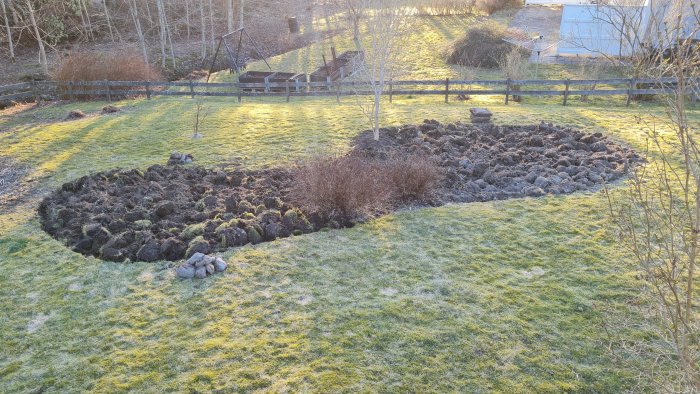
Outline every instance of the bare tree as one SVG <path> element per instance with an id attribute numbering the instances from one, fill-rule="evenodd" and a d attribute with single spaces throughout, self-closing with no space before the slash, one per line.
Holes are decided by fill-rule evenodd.
<path id="1" fill-rule="evenodd" d="M 144 62 L 147 66 L 149 64 L 147 47 L 146 46 L 145 38 L 143 30 L 141 26 L 140 17 L 136 0 L 129 0 L 129 4 L 130 12 L 132 18 L 142 51 Z"/>
<path id="2" fill-rule="evenodd" d="M 528 58 L 518 48 L 514 48 L 513 50 L 502 55 L 498 60 L 499 67 L 508 81 L 525 79 L 529 73 L 530 65 Z M 515 83 L 511 86 L 513 91 L 520 91 L 520 84 Z M 520 102 L 522 97 L 518 95 L 513 95 L 513 101 Z"/>
<path id="3" fill-rule="evenodd" d="M 225 0 L 226 2 L 227 18 L 227 24 L 228 32 L 230 32 L 234 30 L 234 5 L 233 0 Z"/>
<path id="4" fill-rule="evenodd" d="M 647 155 L 645 163 L 634 169 L 628 189 L 619 198 L 609 191 L 610 210 L 621 239 L 632 255 L 645 280 L 642 305 L 646 307 L 646 315 L 658 338 L 653 345 L 643 349 L 644 353 L 673 366 L 665 371 L 662 391 L 687 392 L 700 392 L 700 324 L 697 317 L 698 294 L 695 288 L 697 263 L 700 250 L 700 150 L 697 126 L 688 121 L 689 98 L 700 96 L 700 46 L 692 39 L 700 37 L 700 9 L 690 0 L 673 0 L 663 12 L 654 15 L 638 34 L 647 36 L 654 49 L 646 54 L 649 58 L 641 75 L 654 80 L 669 91 L 663 101 L 666 112 L 665 119 L 640 120 L 646 127 L 651 152 Z M 659 130 L 657 123 L 664 124 L 671 134 Z M 628 342 L 634 339 L 624 338 Z"/>
<path id="5" fill-rule="evenodd" d="M 360 6 L 366 15 L 366 30 L 359 29 L 359 38 L 356 42 L 357 50 L 364 52 L 364 61 L 359 67 L 359 77 L 372 93 L 372 100 L 370 104 L 361 104 L 363 111 L 368 117 L 373 126 L 375 140 L 379 139 L 381 104 L 381 98 L 386 89 L 388 82 L 397 76 L 400 68 L 402 55 L 401 49 L 407 34 L 409 10 L 403 6 L 402 0 L 361 0 Z"/>
<path id="6" fill-rule="evenodd" d="M 204 1 L 199 1 L 200 8 L 201 24 L 200 32 L 201 44 L 201 56 L 203 62 L 206 57 L 207 53 L 206 34 L 206 25 L 204 5 Z"/>
<path id="7" fill-rule="evenodd" d="M 193 115 L 193 131 L 192 138 L 199 139 L 204 136 L 200 133 L 201 125 L 208 116 L 210 114 L 204 104 L 204 98 L 201 96 L 197 96 L 195 99 Z"/>
<path id="8" fill-rule="evenodd" d="M 26 2 L 29 18 L 34 35 L 38 45 L 39 51 L 39 60 L 42 70 L 46 74 L 48 74 L 48 63 L 43 39 L 38 26 L 36 19 L 34 10 L 30 0 L 27 0 Z"/>
<path id="9" fill-rule="evenodd" d="M 0 11 L 2 11 L 2 15 L 5 22 L 6 34 L 7 34 L 9 49 L 10 56 L 13 62 L 15 59 L 14 47 L 13 40 L 12 31 L 10 25 L 10 20 L 7 13 L 6 7 L 5 0 L 0 0 Z"/>

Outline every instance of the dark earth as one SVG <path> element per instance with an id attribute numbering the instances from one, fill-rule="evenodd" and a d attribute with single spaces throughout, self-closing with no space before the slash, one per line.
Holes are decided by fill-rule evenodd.
<path id="1" fill-rule="evenodd" d="M 64 242 L 76 252 L 111 261 L 138 261 L 179 260 L 200 252 L 205 254 L 251 243 L 257 243 L 316 231 L 324 227 L 351 225 L 350 221 L 335 221 L 295 208 L 289 200 L 289 189 L 293 181 L 293 170 L 282 168 L 258 170 L 226 169 L 210 169 L 189 165 L 156 165 L 145 170 L 115 170 L 89 175 L 65 184 L 42 201 L 39 211 L 43 228 L 55 238 Z M 458 123 L 445 125 L 428 119 L 423 124 L 381 129 L 380 141 L 373 141 L 371 131 L 364 132 L 356 138 L 351 154 L 383 158 L 402 152 L 430 154 L 446 172 L 442 183 L 426 201 L 400 202 L 427 205 L 438 205 L 450 202 L 470 202 L 571 193 L 577 191 L 594 190 L 625 176 L 632 164 L 640 159 L 634 151 L 603 136 L 545 124 L 526 126 L 471 125 Z"/>

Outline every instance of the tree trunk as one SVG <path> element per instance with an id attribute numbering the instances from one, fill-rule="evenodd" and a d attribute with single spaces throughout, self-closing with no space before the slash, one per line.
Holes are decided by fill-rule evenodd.
<path id="1" fill-rule="evenodd" d="M 228 32 L 232 32 L 234 29 L 234 7 L 233 0 L 226 0 L 227 14 L 227 24 Z"/>
<path id="2" fill-rule="evenodd" d="M 136 31 L 140 44 L 142 51 L 144 62 L 147 66 L 149 63 L 148 58 L 148 54 L 146 46 L 145 39 L 142 28 L 140 22 L 137 4 L 135 0 L 130 0 L 129 5 L 134 23 Z"/>
<path id="3" fill-rule="evenodd" d="M 156 0 L 156 3 L 158 15 L 159 39 L 160 46 L 161 50 L 161 65 L 164 69 L 166 66 L 166 47 L 167 39 L 165 21 L 164 8 L 161 0 Z"/>
<path id="4" fill-rule="evenodd" d="M 214 27 L 215 22 L 214 18 L 213 5 L 212 0 L 209 0 L 209 7 L 210 27 L 210 31 L 211 41 L 212 51 L 215 51 L 216 47 L 215 30 L 215 25 Z"/>
<path id="5" fill-rule="evenodd" d="M 380 111 L 381 95 L 381 91 L 377 91 L 377 88 L 375 87 L 374 99 L 373 118 L 373 124 L 374 128 L 373 135 L 375 141 L 379 141 L 380 129 L 379 131 L 380 125 Z"/>
<path id="6" fill-rule="evenodd" d="M 6 32 L 8 39 L 10 57 L 13 62 L 15 61 L 15 57 L 13 41 L 10 25 L 10 21 L 8 17 L 6 9 L 5 0 L 0 0 L 0 11 L 2 11 L 2 15 L 5 22 Z"/>
<path id="7" fill-rule="evenodd" d="M 240 0 L 239 9 L 239 28 L 243 28 L 244 26 L 244 16 L 245 0 Z"/>
<path id="8" fill-rule="evenodd" d="M 42 67 L 42 71 L 46 74 L 48 74 L 48 66 L 46 54 L 44 45 L 36 20 L 33 8 L 30 0 L 26 0 L 28 8 L 29 17 L 32 28 L 39 47 L 39 60 Z"/>
<path id="9" fill-rule="evenodd" d="M 109 30 L 110 38 L 113 43 L 115 42 L 111 20 L 106 0 L 103 0 L 102 3 L 106 21 Z"/>
<path id="10" fill-rule="evenodd" d="M 204 0 L 199 2 L 200 7 L 201 25 L 200 33 L 201 39 L 201 56 L 203 62 L 206 57 L 207 53 L 206 34 L 206 24 L 204 6 Z"/>
<path id="11" fill-rule="evenodd" d="M 187 34 L 187 40 L 189 44 L 189 42 L 191 38 L 191 24 L 190 13 L 189 0 L 185 0 L 184 2 L 185 6 L 186 28 Z"/>

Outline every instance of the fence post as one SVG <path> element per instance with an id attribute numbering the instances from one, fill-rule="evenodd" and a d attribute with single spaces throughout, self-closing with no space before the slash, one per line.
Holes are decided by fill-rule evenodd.
<path id="1" fill-rule="evenodd" d="M 448 103 L 449 101 L 449 78 L 446 78 L 445 83 L 445 103 Z"/>
<path id="2" fill-rule="evenodd" d="M 300 91 L 300 81 L 298 77 L 296 80 L 295 78 L 295 89 L 298 94 Z"/>
<path id="3" fill-rule="evenodd" d="M 67 86 L 68 84 L 69 101 L 72 102 L 74 101 L 73 84 L 73 82 L 72 81 L 68 81 Z"/>
<path id="4" fill-rule="evenodd" d="M 147 99 L 150 100 L 151 98 L 150 81 L 146 81 L 145 84 Z"/>
<path id="5" fill-rule="evenodd" d="M 30 83 L 31 83 L 31 90 L 34 97 L 35 102 L 38 104 L 40 101 L 40 96 L 38 92 L 37 85 L 37 81 L 32 80 Z"/>
<path id="6" fill-rule="evenodd" d="M 337 83 L 336 86 L 336 99 L 337 103 L 340 103 L 340 90 L 341 88 L 340 83 Z"/>
<path id="7" fill-rule="evenodd" d="M 191 78 L 189 81 L 189 85 L 191 96 L 192 99 L 196 98 L 195 97 L 193 81 Z"/>
<path id="8" fill-rule="evenodd" d="M 242 99 L 242 92 L 240 80 L 237 84 L 237 99 L 238 103 L 241 103 Z"/>
<path id="9" fill-rule="evenodd" d="M 629 106 L 631 104 L 632 98 L 632 91 L 634 87 L 635 83 L 635 79 L 634 78 L 630 78 L 629 82 L 628 93 L 626 104 L 626 106 Z"/>
<path id="10" fill-rule="evenodd" d="M 567 104 L 569 94 L 570 84 L 570 79 L 567 79 L 565 83 L 565 89 L 563 101 L 563 105 L 566 106 Z"/>
<path id="11" fill-rule="evenodd" d="M 290 100 L 290 84 L 288 80 L 286 83 L 286 102 L 289 102 Z"/>
<path id="12" fill-rule="evenodd" d="M 331 77 L 329 76 L 328 75 L 326 80 L 327 84 L 327 89 L 330 91 L 332 87 L 331 84 Z"/>
<path id="13" fill-rule="evenodd" d="M 265 86 L 265 93 L 271 92 L 270 91 L 270 82 L 268 77 L 267 76 L 264 80 Z"/>
<path id="14" fill-rule="evenodd" d="M 505 105 L 508 105 L 509 103 L 510 85 L 511 85 L 510 80 L 511 79 L 507 79 L 506 84 L 505 101 Z"/>
<path id="15" fill-rule="evenodd" d="M 392 103 L 393 101 L 393 79 L 390 79 L 389 84 L 389 102 Z"/>
<path id="16" fill-rule="evenodd" d="M 111 85 L 110 81 L 106 80 L 104 80 L 106 87 L 107 100 L 110 104 L 112 101 L 111 89 Z"/>

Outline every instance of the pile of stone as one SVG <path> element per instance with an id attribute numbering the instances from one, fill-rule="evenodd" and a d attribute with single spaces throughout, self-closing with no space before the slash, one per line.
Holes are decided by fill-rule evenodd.
<path id="1" fill-rule="evenodd" d="M 195 278 L 199 279 L 203 279 L 212 274 L 222 272 L 227 269 L 228 265 L 221 257 L 206 255 L 198 252 L 193 254 L 185 263 L 176 269 L 176 272 L 179 277 L 183 279 L 191 279 Z"/>
<path id="2" fill-rule="evenodd" d="M 471 108 L 470 111 L 471 116 L 471 120 L 473 124 L 487 124 L 491 123 L 492 114 L 489 110 L 482 108 Z"/>
<path id="3" fill-rule="evenodd" d="M 194 159 L 193 155 L 189 154 L 180 153 L 176 151 L 175 151 L 173 152 L 172 152 L 169 159 L 167 163 L 167 165 L 180 165 L 191 164 L 194 160 Z"/>

